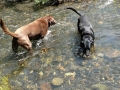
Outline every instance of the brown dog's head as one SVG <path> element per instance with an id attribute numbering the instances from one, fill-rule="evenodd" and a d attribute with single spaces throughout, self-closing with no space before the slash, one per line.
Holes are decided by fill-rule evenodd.
<path id="1" fill-rule="evenodd" d="M 44 17 L 47 21 L 48 21 L 49 27 L 56 24 L 57 22 L 52 16 L 48 15 Z"/>

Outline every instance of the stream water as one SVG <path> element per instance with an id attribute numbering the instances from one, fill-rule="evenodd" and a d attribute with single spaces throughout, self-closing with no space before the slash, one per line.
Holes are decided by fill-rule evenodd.
<path id="1" fill-rule="evenodd" d="M 19 47 L 18 54 L 17 56 L 13 53 L 11 45 L 12 37 L 6 34 L 0 28 L 0 84 L 0 88 L 8 88 L 3 90 L 120 90 L 120 0 L 96 0 L 94 1 L 90 1 L 89 3 L 85 2 L 79 3 L 67 3 L 60 5 L 57 7 L 47 7 L 40 9 L 34 8 L 34 9 L 30 6 L 26 4 L 21 5 L 19 4 L 15 6 L 7 8 L 3 8 L 0 12 L 0 18 L 2 18 L 7 26 L 11 31 L 15 31 L 18 28 L 33 21 L 34 20 L 47 14 L 51 15 L 57 20 L 57 24 L 49 28 L 50 33 L 42 40 L 34 41 L 33 42 L 34 55 L 30 56 L 23 48 Z M 82 14 L 87 15 L 92 25 L 95 32 L 95 53 L 88 58 L 83 58 L 78 54 L 80 46 L 80 41 L 79 34 L 77 30 L 77 20 L 79 16 L 71 10 L 64 9 L 69 6 L 71 6 L 77 10 Z M 55 78 L 60 78 L 64 81 L 62 84 L 57 86 L 52 84 L 52 80 Z"/>

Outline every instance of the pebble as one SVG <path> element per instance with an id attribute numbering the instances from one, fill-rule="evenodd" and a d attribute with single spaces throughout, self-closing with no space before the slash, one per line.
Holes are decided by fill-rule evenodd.
<path id="1" fill-rule="evenodd" d="M 110 90 L 107 88 L 108 87 L 104 85 L 99 83 L 100 84 L 92 85 L 92 90 Z"/>
<path id="2" fill-rule="evenodd" d="M 51 87 L 51 86 L 49 82 L 45 83 L 40 85 L 40 90 L 52 90 Z"/>
<path id="3" fill-rule="evenodd" d="M 69 73 L 65 73 L 65 77 L 69 76 L 73 77 L 73 80 L 76 74 L 75 72 L 67 72 Z"/>
<path id="4" fill-rule="evenodd" d="M 61 78 L 53 78 L 52 83 L 52 84 L 57 86 L 62 84 L 63 83 L 63 79 Z"/>
<path id="5" fill-rule="evenodd" d="M 97 23 L 102 24 L 103 24 L 103 21 L 100 21 Z"/>
<path id="6" fill-rule="evenodd" d="M 15 81 L 16 85 L 17 86 L 22 86 L 22 83 L 17 80 Z"/>
<path id="7" fill-rule="evenodd" d="M 33 70 L 31 70 L 30 73 L 31 75 L 33 72 Z"/>
<path id="8" fill-rule="evenodd" d="M 82 66 L 85 66 L 87 63 L 88 62 L 82 62 Z"/>
<path id="9" fill-rule="evenodd" d="M 40 76 L 41 79 L 43 75 L 43 74 L 42 70 L 39 74 Z"/>

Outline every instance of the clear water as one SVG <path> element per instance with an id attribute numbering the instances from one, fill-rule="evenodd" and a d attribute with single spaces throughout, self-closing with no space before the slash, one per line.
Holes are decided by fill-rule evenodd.
<path id="1" fill-rule="evenodd" d="M 31 22 L 36 19 L 44 16 L 48 14 L 52 15 L 57 21 L 56 25 L 49 28 L 50 33 L 46 37 L 41 44 L 41 40 L 37 41 L 36 45 L 33 40 L 34 55 L 31 56 L 25 52 L 27 51 L 19 47 L 19 55 L 16 57 L 12 51 L 11 44 L 12 37 L 8 35 L 4 34 L 4 33 L 0 28 L 0 42 L 1 40 L 0 49 L 0 81 L 2 86 L 2 80 L 3 76 L 8 77 L 9 88 L 12 90 L 41 90 L 40 88 L 41 84 L 50 83 L 52 90 L 96 90 L 95 88 L 100 88 L 100 90 L 105 90 L 107 89 L 101 89 L 105 86 L 108 90 L 120 90 L 120 32 L 120 2 L 116 0 L 97 0 L 95 1 L 91 1 L 88 3 L 85 2 L 81 3 L 67 3 L 60 5 L 57 7 L 48 7 L 37 10 L 37 8 L 31 8 L 31 6 L 25 4 L 21 5 L 16 5 L 15 7 L 5 8 L 0 12 L 0 17 L 3 19 L 7 26 L 11 31 L 15 31 L 19 27 Z M 78 53 L 80 46 L 80 40 L 79 35 L 77 31 L 77 19 L 79 16 L 72 11 L 64 9 L 69 6 L 71 6 L 78 10 L 82 14 L 87 15 L 92 25 L 95 32 L 96 39 L 95 40 L 95 53 L 89 58 L 82 58 Z M 53 78 L 58 77 L 63 79 L 63 85 L 55 86 L 51 84 Z M 66 76 L 66 74 L 70 74 L 71 73 L 73 74 Z M 102 87 L 99 86 L 102 85 Z M 73 75 L 74 72 L 74 77 Z"/>

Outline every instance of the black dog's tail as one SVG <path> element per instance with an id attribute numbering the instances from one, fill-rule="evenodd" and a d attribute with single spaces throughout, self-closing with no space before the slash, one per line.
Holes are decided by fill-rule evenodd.
<path id="1" fill-rule="evenodd" d="M 81 16 L 81 14 L 77 12 L 74 8 L 70 7 L 66 8 L 67 9 L 71 9 L 72 10 L 80 16 Z"/>

